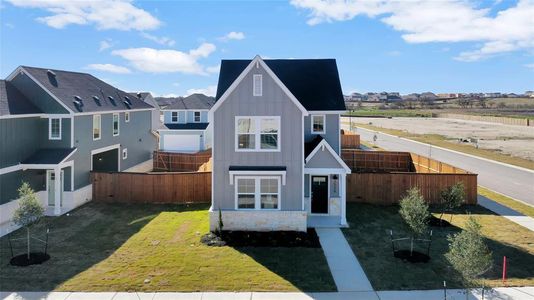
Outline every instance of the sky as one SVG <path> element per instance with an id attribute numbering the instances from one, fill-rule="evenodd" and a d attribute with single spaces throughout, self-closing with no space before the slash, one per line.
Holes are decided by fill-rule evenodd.
<path id="1" fill-rule="evenodd" d="M 279 1 L 140 1 L 120 0 L 96 1 L 59 0 L 0 0 L 0 77 L 5 78 L 20 65 L 87 72 L 125 91 L 148 91 L 157 96 L 178 96 L 199 92 L 215 95 L 221 59 L 251 59 L 256 55 L 266 58 L 336 58 L 344 93 L 394 91 L 404 94 L 429 91 L 437 93 L 456 92 L 522 92 L 534 89 L 534 0 L 387 1 L 325 1 L 303 0 Z"/>

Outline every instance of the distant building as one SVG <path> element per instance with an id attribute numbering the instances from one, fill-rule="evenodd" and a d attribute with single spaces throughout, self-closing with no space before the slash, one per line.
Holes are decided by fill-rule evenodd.
<path id="1" fill-rule="evenodd" d="M 529 97 L 534 98 L 534 91 L 526 91 L 525 94 L 525 96 Z"/>

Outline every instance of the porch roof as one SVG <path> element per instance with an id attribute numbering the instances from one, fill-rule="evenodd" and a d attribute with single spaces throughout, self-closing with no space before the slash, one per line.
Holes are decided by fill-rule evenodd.
<path id="1" fill-rule="evenodd" d="M 229 166 L 229 171 L 286 171 L 286 167 L 284 166 Z"/>
<path id="2" fill-rule="evenodd" d="M 35 152 L 28 158 L 20 163 L 27 165 L 54 165 L 62 163 L 65 160 L 77 149 L 75 148 L 59 148 L 51 149 L 45 148 L 47 149 L 40 149 Z"/>

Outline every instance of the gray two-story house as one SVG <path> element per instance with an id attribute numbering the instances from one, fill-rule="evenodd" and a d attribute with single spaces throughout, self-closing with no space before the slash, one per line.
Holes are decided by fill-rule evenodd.
<path id="1" fill-rule="evenodd" d="M 151 153 L 156 146 L 156 137 L 152 122 L 153 106 L 96 78 L 90 74 L 22 66 L 11 73 L 0 85 L 0 230 L 4 232 L 9 230 L 8 225 L 13 211 L 18 205 L 18 195 L 17 190 L 23 181 L 30 183 L 49 215 L 59 215 L 91 199 L 90 171 L 121 171 L 151 159 Z"/>
<path id="2" fill-rule="evenodd" d="M 196 152 L 206 150 L 211 148 L 211 128 L 209 125 L 208 112 L 214 103 L 214 98 L 201 94 L 193 94 L 184 98 L 183 97 L 172 99 L 173 103 L 160 110 L 163 114 L 163 124 L 158 131 L 159 135 L 159 150 L 169 152 Z"/>
<path id="3" fill-rule="evenodd" d="M 346 110 L 335 59 L 311 59 L 265 60 L 258 56 L 251 60 L 222 60 L 215 104 L 210 111 L 210 121 L 213 128 L 213 148 L 212 205 L 210 209 L 210 229 L 215 230 L 218 226 L 220 210 L 225 230 L 288 230 L 305 231 L 307 227 L 325 225 L 332 226 L 346 226 L 346 175 L 351 171 L 340 157 L 340 114 Z"/>

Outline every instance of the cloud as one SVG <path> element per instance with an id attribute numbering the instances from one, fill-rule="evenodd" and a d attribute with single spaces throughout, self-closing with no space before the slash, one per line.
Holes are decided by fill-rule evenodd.
<path id="1" fill-rule="evenodd" d="M 529 63 L 531 64 L 525 64 L 524 66 L 534 71 L 534 63 Z"/>
<path id="2" fill-rule="evenodd" d="M 211 85 L 205 88 L 193 89 L 188 89 L 186 92 L 186 96 L 193 94 L 203 94 L 209 96 L 215 96 L 217 87 L 215 86 L 217 85 Z"/>
<path id="3" fill-rule="evenodd" d="M 85 1 L 61 0 L 7 0 L 13 5 L 18 7 L 43 9 L 50 13 L 48 16 L 37 18 L 37 20 L 44 23 L 53 28 L 60 29 L 72 24 L 83 25 L 88 25 L 93 24 L 100 30 L 116 29 L 125 31 L 130 30 L 150 30 L 158 28 L 161 24 L 159 20 L 146 11 L 135 6 L 128 0 L 117 0 L 109 1 L 105 0 Z"/>
<path id="4" fill-rule="evenodd" d="M 114 46 L 114 44 L 112 40 L 111 39 L 108 39 L 100 41 L 99 46 L 99 50 L 100 52 L 110 48 Z"/>
<path id="5" fill-rule="evenodd" d="M 400 51 L 396 50 L 391 50 L 393 51 L 388 51 L 386 54 L 389 56 L 394 56 L 392 57 L 400 56 L 402 53 Z"/>
<path id="6" fill-rule="evenodd" d="M 125 67 L 112 64 L 90 64 L 85 68 L 87 69 L 99 71 L 114 73 L 119 74 L 127 74 L 131 73 L 130 69 L 129 69 Z"/>
<path id="7" fill-rule="evenodd" d="M 168 37 L 160 37 L 146 33 L 147 32 L 143 32 L 142 31 L 141 36 L 147 39 L 155 42 L 159 44 L 167 46 L 171 46 L 175 45 L 175 41 L 172 39 Z"/>
<path id="8" fill-rule="evenodd" d="M 222 41 L 237 40 L 241 40 L 245 39 L 245 34 L 242 32 L 237 32 L 233 31 L 223 36 L 218 38 L 218 39 Z"/>
<path id="9" fill-rule="evenodd" d="M 150 48 L 131 48 L 111 51 L 113 55 L 119 56 L 129 61 L 132 66 L 140 71 L 154 73 L 166 73 L 177 72 L 189 74 L 207 75 L 207 72 L 203 66 L 199 64 L 198 60 L 207 57 L 216 50 L 215 45 L 208 43 L 203 43 L 198 48 L 185 52 L 174 50 L 161 50 Z"/>
<path id="10" fill-rule="evenodd" d="M 404 40 L 409 43 L 452 42 L 482 42 L 478 49 L 462 52 L 455 59 L 463 61 L 473 61 L 482 59 L 502 53 L 521 50 L 534 49 L 534 1 L 528 0 L 519 0 L 515 6 L 493 13 L 487 8 L 478 8 L 471 2 L 461 0 L 439 1 L 332 1 L 292 0 L 291 4 L 297 8 L 309 11 L 308 25 L 315 25 L 326 22 L 343 21 L 350 20 L 358 16 L 365 16 L 378 19 L 401 33 Z"/>
<path id="11" fill-rule="evenodd" d="M 219 72 L 221 65 L 219 64 L 215 66 L 213 66 L 207 67 L 206 70 L 209 74 L 210 73 L 214 74 L 219 73 Z"/>
<path id="12" fill-rule="evenodd" d="M 4 24 L 6 28 L 13 29 L 16 27 L 11 23 L 6 23 Z"/>

